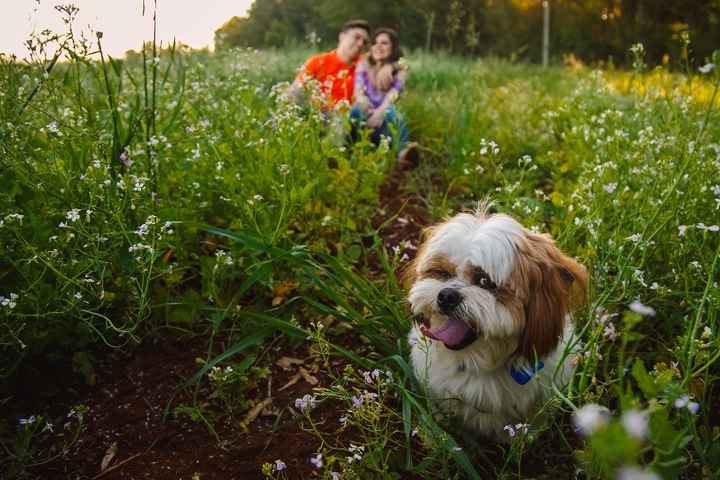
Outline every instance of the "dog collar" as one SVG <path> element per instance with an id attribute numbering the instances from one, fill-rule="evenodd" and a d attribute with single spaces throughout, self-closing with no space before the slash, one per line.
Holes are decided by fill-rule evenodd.
<path id="1" fill-rule="evenodd" d="M 517 369 L 514 364 L 510 366 L 509 373 L 513 380 L 520 385 L 524 385 L 528 383 L 533 377 L 536 373 L 544 367 L 544 363 L 540 360 L 538 360 L 533 367 L 525 365 L 520 365 Z"/>

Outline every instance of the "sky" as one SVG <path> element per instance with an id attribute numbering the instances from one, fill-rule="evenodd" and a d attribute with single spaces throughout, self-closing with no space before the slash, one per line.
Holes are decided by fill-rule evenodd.
<path id="1" fill-rule="evenodd" d="M 56 32 L 65 32 L 65 27 L 59 13 L 54 10 L 55 5 L 74 4 L 80 9 L 75 25 L 88 33 L 88 24 L 96 31 L 103 31 L 103 50 L 117 58 L 130 49 L 140 50 L 143 40 L 152 40 L 152 17 L 154 5 L 154 0 L 145 0 L 145 16 L 142 15 L 143 0 L 0 0 L 0 52 L 16 55 L 24 59 L 28 53 L 23 43 L 32 32 L 48 28 Z M 173 38 L 194 48 L 212 47 L 214 31 L 233 16 L 244 16 L 253 0 L 157 0 L 158 14 L 157 18 L 158 38 L 164 45 L 172 43 Z"/>

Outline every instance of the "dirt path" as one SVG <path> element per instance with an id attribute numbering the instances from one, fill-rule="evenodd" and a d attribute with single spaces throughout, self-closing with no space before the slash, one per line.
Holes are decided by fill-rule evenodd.
<path id="1" fill-rule="evenodd" d="M 259 469 L 263 463 L 282 459 L 287 465 L 290 478 L 311 478 L 316 475 L 309 460 L 319 446 L 317 437 L 303 430 L 293 411 L 295 400 L 312 391 L 313 386 L 305 381 L 299 381 L 286 389 L 279 391 L 298 371 L 297 365 L 286 370 L 275 364 L 279 358 L 285 356 L 306 360 L 305 368 L 312 369 L 316 364 L 306 345 L 295 351 L 287 351 L 278 345 L 265 350 L 262 363 L 270 368 L 270 382 L 249 393 L 248 398 L 265 399 L 271 397 L 271 402 L 243 433 L 237 420 L 229 422 L 212 422 L 216 436 L 201 422 L 184 417 L 164 416 L 166 406 L 193 405 L 193 391 L 177 391 L 178 385 L 198 371 L 197 358 L 207 358 L 207 337 L 182 342 L 173 339 L 146 343 L 130 355 L 115 351 L 96 365 L 97 383 L 92 387 L 84 386 L 75 391 L 66 390 L 55 400 L 56 422 L 64 423 L 63 416 L 74 403 L 83 403 L 90 409 L 85 418 L 87 427 L 66 458 L 30 470 L 35 478 L 112 479 L 184 479 L 217 480 L 264 478 Z M 387 248 L 401 247 L 406 259 L 413 257 L 421 230 L 427 223 L 429 215 L 420 197 L 405 191 L 408 169 L 395 168 L 381 188 L 378 213 L 372 222 L 374 228 L 380 228 L 380 234 Z M 313 414 L 321 430 L 335 432 L 342 412 L 341 406 L 324 405 Z M 327 371 L 320 370 L 315 375 L 323 387 L 333 382 Z M 112 447 L 116 454 L 102 473 L 100 463 Z M 339 375 L 347 361 L 338 358 L 330 368 Z M 207 389 L 200 389 L 196 398 L 201 404 L 211 394 Z M 342 340 L 351 348 L 360 345 L 356 337 Z M 217 343 L 213 352 L 223 351 L 224 345 Z"/>

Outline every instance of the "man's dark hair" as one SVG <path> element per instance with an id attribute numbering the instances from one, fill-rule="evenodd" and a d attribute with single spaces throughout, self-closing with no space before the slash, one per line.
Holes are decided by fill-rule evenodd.
<path id="1" fill-rule="evenodd" d="M 370 36 L 371 30 L 370 26 L 367 21 L 360 19 L 354 19 L 356 20 L 351 20 L 344 23 L 341 29 L 341 33 L 349 30 L 353 28 L 359 28 L 364 29 Z"/>
<path id="2" fill-rule="evenodd" d="M 403 55 L 403 53 L 399 43 L 399 36 L 395 30 L 388 28 L 379 28 L 373 32 L 370 43 L 371 45 L 375 43 L 376 38 L 381 34 L 386 34 L 389 38 L 391 42 L 391 51 L 389 56 L 384 63 L 396 63 Z M 375 61 L 370 54 L 368 59 L 371 65 L 375 65 Z"/>

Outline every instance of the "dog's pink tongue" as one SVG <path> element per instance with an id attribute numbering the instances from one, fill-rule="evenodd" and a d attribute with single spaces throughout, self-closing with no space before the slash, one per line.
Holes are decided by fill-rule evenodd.
<path id="1" fill-rule="evenodd" d="M 433 331 L 424 327 L 420 329 L 424 335 L 430 338 L 441 341 L 447 345 L 457 345 L 464 339 L 470 328 L 465 322 L 457 318 L 449 317 L 445 324 L 439 328 Z"/>

